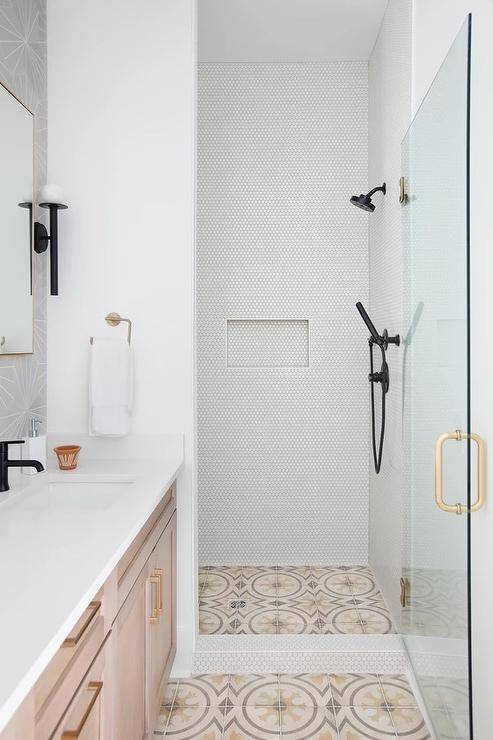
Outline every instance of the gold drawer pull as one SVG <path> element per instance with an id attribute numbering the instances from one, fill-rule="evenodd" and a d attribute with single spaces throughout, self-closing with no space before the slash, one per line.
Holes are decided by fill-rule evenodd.
<path id="1" fill-rule="evenodd" d="M 163 611 L 163 576 L 164 574 L 163 569 L 157 568 L 154 570 L 154 574 L 158 577 L 159 581 L 158 590 L 158 607 L 157 607 L 159 615 L 161 615 Z"/>
<path id="2" fill-rule="evenodd" d="M 159 620 L 160 613 L 159 611 L 159 607 L 154 604 L 152 597 L 153 590 L 151 585 L 156 585 L 158 593 L 156 599 L 159 603 L 160 580 L 160 576 L 153 573 L 149 579 L 151 586 L 151 615 L 149 619 L 151 624 L 156 624 Z"/>
<path id="3" fill-rule="evenodd" d="M 80 629 L 75 636 L 70 636 L 66 638 L 62 644 L 62 647 L 73 647 L 77 645 L 92 622 L 93 621 L 101 606 L 101 601 L 94 601 L 89 604 L 87 609 L 88 615 L 86 619 L 82 625 Z"/>
<path id="4" fill-rule="evenodd" d="M 163 611 L 163 569 L 159 568 L 155 568 L 150 578 L 150 583 L 157 586 L 156 605 L 152 606 L 150 621 L 152 623 L 157 623 Z"/>
<path id="5" fill-rule="evenodd" d="M 103 686 L 103 682 L 89 682 L 87 689 L 92 692 L 91 698 L 78 726 L 75 730 L 68 730 L 63 732 L 62 736 L 62 740 L 67 740 L 75 738 L 79 738 L 84 728 L 86 722 L 98 698 Z"/>
<path id="6" fill-rule="evenodd" d="M 459 515 L 467 512 L 471 513 L 475 512 L 481 508 L 485 502 L 486 496 L 486 463 L 485 444 L 481 437 L 475 433 L 467 433 L 460 430 L 455 430 L 455 432 L 445 433 L 438 437 L 435 448 L 435 501 L 440 509 L 448 513 L 454 513 Z M 452 504 L 446 503 L 443 498 L 443 448 L 445 443 L 449 440 L 461 441 L 471 439 L 476 443 L 477 449 L 477 474 L 478 478 L 477 485 L 477 495 L 476 499 L 469 509 L 466 505 L 460 503 Z"/>

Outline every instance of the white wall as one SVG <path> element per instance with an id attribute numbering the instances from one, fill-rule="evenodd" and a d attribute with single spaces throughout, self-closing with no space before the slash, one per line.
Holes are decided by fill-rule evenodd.
<path id="1" fill-rule="evenodd" d="M 194 3 L 190 0 L 143 0 L 137 4 L 131 0 L 48 0 L 49 55 L 49 180 L 61 184 L 70 207 L 60 218 L 60 296 L 49 300 L 49 364 L 48 379 L 49 429 L 54 432 L 75 433 L 87 430 L 87 376 L 89 336 L 120 331 L 105 326 L 104 317 L 111 310 L 131 318 L 134 324 L 135 392 L 134 433 L 184 433 L 186 442 L 186 469 L 179 489 L 179 582 L 186 585 L 179 601 L 180 647 L 189 649 L 193 629 L 192 502 L 193 394 L 193 257 L 194 135 Z"/>
<path id="2" fill-rule="evenodd" d="M 388 0 L 198 0 L 198 15 L 199 61 L 204 63 L 275 62 L 314 62 L 367 60 L 372 49 Z"/>
<path id="3" fill-rule="evenodd" d="M 493 396 L 491 379 L 493 332 L 490 319 L 493 314 L 493 298 L 491 289 L 493 229 L 491 218 L 490 186 L 493 167 L 493 149 L 491 145 L 491 132 L 493 128 L 493 101 L 491 82 L 493 75 L 493 2 L 486 0 L 414 0 L 413 35 L 414 39 L 413 66 L 414 110 L 418 107 L 444 56 L 468 13 L 473 13 L 471 155 L 471 249 L 472 367 L 472 429 L 484 437 L 490 448 L 488 463 L 490 472 L 493 464 Z M 473 669 L 475 712 L 475 736 L 480 740 L 490 737 L 493 720 L 493 705 L 491 701 L 491 666 L 493 662 L 493 640 L 491 634 L 491 614 L 493 610 L 493 592 L 491 588 L 491 543 L 493 539 L 493 508 L 490 504 L 472 516 L 473 588 Z M 492 496 L 493 490 L 490 484 L 488 494 Z"/>
<path id="4" fill-rule="evenodd" d="M 368 69 L 366 61 L 303 64 L 216 64 L 199 66 L 198 133 L 197 325 L 199 564 L 322 564 L 349 565 L 368 562 L 368 429 L 367 346 L 364 326 L 355 308 L 356 301 L 368 302 L 368 234 L 366 213 L 349 205 L 349 195 L 367 190 Z M 309 320 L 309 359 L 304 367 L 284 358 L 283 345 L 296 346 L 296 334 L 287 319 Z M 241 341 L 242 368 L 229 365 L 227 320 L 233 318 L 251 321 L 249 332 Z M 270 337 L 257 320 L 275 319 Z M 341 349 L 340 335 L 359 338 Z M 249 357 L 253 346 L 258 358 L 252 363 Z M 269 368 L 262 364 L 261 355 L 268 356 Z"/>

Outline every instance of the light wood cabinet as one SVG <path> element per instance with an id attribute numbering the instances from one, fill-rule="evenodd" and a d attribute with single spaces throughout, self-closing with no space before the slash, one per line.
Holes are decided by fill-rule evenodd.
<path id="1" fill-rule="evenodd" d="M 145 568 L 139 576 L 117 616 L 113 629 L 113 689 L 112 706 L 114 731 L 112 735 L 120 740 L 142 740 L 146 734 L 146 642 L 145 625 L 147 609 L 147 573 Z"/>
<path id="2" fill-rule="evenodd" d="M 101 590 L 93 597 L 87 608 L 7 727 L 0 735 L 0 740 L 120 740 L 142 740 L 152 736 L 157 724 L 161 696 L 164 691 L 176 650 L 176 500 L 174 483 L 135 539 Z"/>
<path id="3" fill-rule="evenodd" d="M 149 727 L 156 727 L 161 697 L 165 687 L 163 685 L 167 680 L 176 651 L 176 580 L 175 576 L 176 566 L 176 513 L 171 520 L 161 536 L 149 560 L 149 595 L 150 607 L 147 622 L 147 690 Z"/>
<path id="4" fill-rule="evenodd" d="M 107 698 L 111 690 L 111 680 L 112 668 L 109 659 L 110 652 L 109 643 L 105 643 L 101 649 L 72 699 L 54 733 L 51 737 L 55 740 L 105 740 L 103 712 L 108 707 Z"/>

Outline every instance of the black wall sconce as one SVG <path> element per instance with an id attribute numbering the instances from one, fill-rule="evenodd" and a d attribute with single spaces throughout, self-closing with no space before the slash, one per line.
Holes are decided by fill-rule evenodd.
<path id="1" fill-rule="evenodd" d="M 42 190 L 41 197 L 44 198 L 44 202 L 39 203 L 39 206 L 50 210 L 50 235 L 43 223 L 37 222 L 34 223 L 34 251 L 39 254 L 44 253 L 50 243 L 50 295 L 58 295 L 58 211 L 69 208 L 66 204 L 61 203 L 58 197 L 61 191 L 57 186 L 47 185 Z M 24 201 L 18 204 L 21 207 L 29 210 L 31 228 L 30 231 L 32 233 L 33 204 L 29 201 Z M 32 253 L 30 250 L 31 256 L 31 295 L 32 293 Z"/>
<path id="2" fill-rule="evenodd" d="M 50 231 L 49 236 L 45 225 L 39 222 L 34 222 L 34 251 L 39 254 L 45 252 L 48 246 L 48 241 L 50 246 L 50 295 L 58 295 L 58 211 L 69 208 L 66 204 L 58 203 L 43 202 L 38 205 L 43 208 L 49 209 L 50 214 L 49 218 L 50 226 L 49 224 Z"/>

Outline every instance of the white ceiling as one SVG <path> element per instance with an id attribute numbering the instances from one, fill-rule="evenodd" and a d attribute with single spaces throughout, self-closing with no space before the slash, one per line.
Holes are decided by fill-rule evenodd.
<path id="1" fill-rule="evenodd" d="M 388 0 L 198 0 L 199 52 L 199 62 L 287 62 L 349 60 L 367 60 L 374 45 Z"/>

